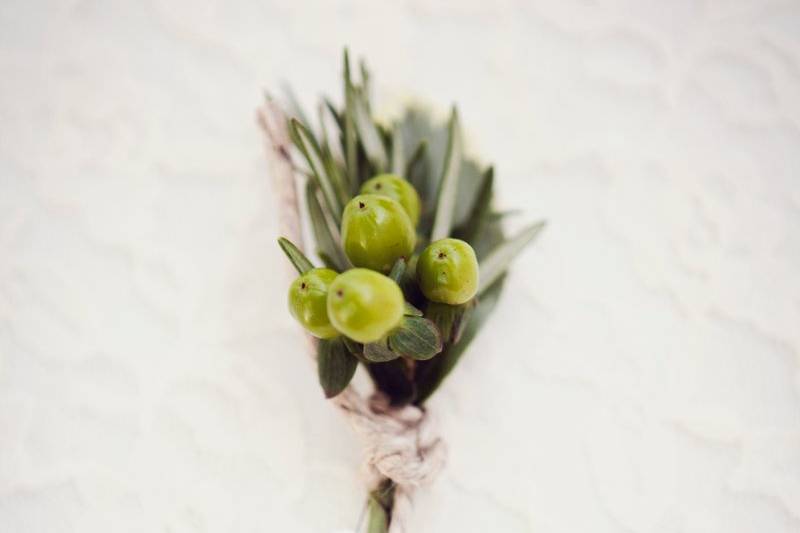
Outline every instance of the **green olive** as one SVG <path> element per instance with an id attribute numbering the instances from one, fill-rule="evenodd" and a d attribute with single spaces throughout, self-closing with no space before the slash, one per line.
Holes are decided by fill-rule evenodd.
<path id="1" fill-rule="evenodd" d="M 335 337 L 339 334 L 329 320 L 327 309 L 327 298 L 330 286 L 338 275 L 334 270 L 323 268 L 315 268 L 296 278 L 290 287 L 288 297 L 288 304 L 291 314 L 314 336 L 324 339 Z"/>
<path id="2" fill-rule="evenodd" d="M 420 198 L 414 187 L 406 180 L 401 177 L 394 174 L 380 174 L 370 179 L 363 184 L 360 192 L 363 194 L 375 194 L 391 198 L 399 202 L 406 212 L 411 220 L 415 228 L 418 224 L 421 208 Z"/>
<path id="3" fill-rule="evenodd" d="M 347 205 L 343 213 L 341 234 L 344 250 L 353 265 L 387 273 L 399 257 L 410 257 L 416 242 L 416 233 L 410 219 L 400 204 L 389 197 L 369 194 L 355 196 Z"/>
<path id="4" fill-rule="evenodd" d="M 375 271 L 361 268 L 355 268 L 339 275 L 330 286 L 327 302 L 327 311 L 332 323 L 341 333 L 358 342 L 367 343 L 379 340 L 400 325 L 405 309 L 403 294 L 399 287 L 392 279 Z"/>
<path id="5" fill-rule="evenodd" d="M 455 305 L 463 304 L 473 298 L 478 288 L 479 268 L 474 249 L 466 242 L 458 239 L 446 238 L 437 241 L 431 244 L 422 252 L 417 263 L 416 272 L 418 281 L 423 294 L 431 301 Z"/>

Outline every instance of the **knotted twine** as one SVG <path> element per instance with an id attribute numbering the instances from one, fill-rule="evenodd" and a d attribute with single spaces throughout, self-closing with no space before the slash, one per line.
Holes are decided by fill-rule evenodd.
<path id="1" fill-rule="evenodd" d="M 446 446 L 435 430 L 435 425 L 428 412 L 415 406 L 392 407 L 384 393 L 376 391 L 365 398 L 351 385 L 330 401 L 345 415 L 365 444 L 365 470 L 371 484 L 376 485 L 383 476 L 396 483 L 389 533 L 408 533 L 407 523 L 412 505 L 412 495 L 415 488 L 430 483 L 443 468 L 446 457 Z M 280 232 L 303 250 L 303 243 L 296 180 L 300 179 L 291 158 L 291 145 L 286 116 L 275 102 L 268 98 L 257 113 L 258 122 L 265 134 L 269 167 L 277 200 Z M 316 355 L 316 341 L 309 336 L 309 354 Z"/>

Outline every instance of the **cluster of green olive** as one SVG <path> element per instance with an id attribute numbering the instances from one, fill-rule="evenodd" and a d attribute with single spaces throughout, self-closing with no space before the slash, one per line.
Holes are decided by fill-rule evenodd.
<path id="1" fill-rule="evenodd" d="M 475 296 L 478 286 L 478 263 L 473 248 L 465 241 L 449 238 L 430 243 L 418 256 L 412 259 L 417 243 L 416 227 L 420 217 L 421 208 L 419 195 L 410 183 L 397 175 L 382 174 L 365 182 L 359 194 L 350 200 L 344 209 L 341 227 L 342 247 L 354 268 L 340 274 L 329 268 L 314 268 L 301 275 L 291 285 L 288 298 L 290 313 L 313 335 L 324 340 L 342 335 L 361 343 L 375 342 L 385 337 L 400 325 L 405 312 L 405 298 L 398 284 L 386 275 L 400 258 L 407 259 L 422 293 L 428 301 L 454 305 L 466 303 Z"/>

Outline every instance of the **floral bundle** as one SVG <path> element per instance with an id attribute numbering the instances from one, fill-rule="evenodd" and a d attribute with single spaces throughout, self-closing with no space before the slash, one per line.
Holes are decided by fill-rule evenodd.
<path id="1" fill-rule="evenodd" d="M 291 97 L 283 110 L 269 96 L 258 117 L 267 136 L 272 171 L 281 208 L 281 246 L 297 273 L 288 290 L 288 310 L 312 337 L 321 389 L 345 414 L 365 440 L 373 486 L 367 504 L 369 533 L 404 531 L 413 488 L 431 480 L 444 462 L 444 446 L 433 430 L 424 405 L 455 366 L 497 302 L 510 261 L 544 228 L 541 221 L 508 238 L 502 228 L 504 213 L 493 207 L 494 168 L 484 168 L 463 152 L 458 115 L 454 108 L 447 123 L 438 125 L 426 111 L 410 107 L 389 123 L 378 122 L 371 113 L 370 75 L 362 62 L 357 82 L 344 52 L 344 102 L 340 107 L 325 98 L 319 107 L 316 128 Z M 359 365 L 365 369 L 375 388 L 367 398 L 349 385 Z M 314 243 L 305 247 L 318 261 L 304 255 L 302 226 L 308 223 Z"/>

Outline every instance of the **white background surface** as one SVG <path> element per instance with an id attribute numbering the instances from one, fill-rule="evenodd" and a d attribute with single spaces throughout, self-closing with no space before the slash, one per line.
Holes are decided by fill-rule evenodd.
<path id="1" fill-rule="evenodd" d="M 355 526 L 365 494 L 358 476 L 359 444 L 339 415 L 321 397 L 298 330 L 285 311 L 283 266 L 261 139 L 252 119 L 263 89 L 290 80 L 307 104 L 324 91 L 339 96 L 340 49 L 346 43 L 369 60 L 386 107 L 412 93 L 444 107 L 457 100 L 474 150 L 497 163 L 502 204 L 551 221 L 544 237 L 518 261 L 497 314 L 432 404 L 450 446 L 450 464 L 437 484 L 418 495 L 415 532 L 779 533 L 800 531 L 800 8 L 797 2 L 716 1 L 618 2 L 390 2 L 35 2 L 6 0 L 0 4 L 0 532 L 327 532 Z"/>

